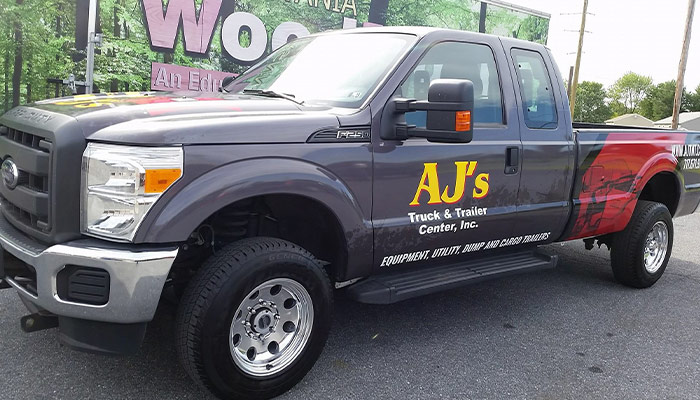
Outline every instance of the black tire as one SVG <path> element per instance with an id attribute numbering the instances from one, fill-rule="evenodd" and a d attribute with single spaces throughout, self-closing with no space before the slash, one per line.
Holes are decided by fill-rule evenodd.
<path id="1" fill-rule="evenodd" d="M 269 398 L 282 394 L 302 380 L 321 354 L 329 332 L 332 314 L 333 294 L 331 283 L 323 267 L 309 252 L 287 241 L 271 238 L 253 238 L 243 240 L 225 247 L 207 260 L 186 290 L 179 306 L 177 318 L 177 346 L 181 362 L 192 379 L 222 399 L 260 399 Z M 265 377 L 255 377 L 245 372 L 234 362 L 229 345 L 231 324 L 238 308 L 250 293 L 262 283 L 279 278 L 291 279 L 301 284 L 310 296 L 313 307 L 313 322 L 310 335 L 303 349 L 292 363 L 274 375 Z"/>
<path id="2" fill-rule="evenodd" d="M 629 223 L 624 231 L 615 234 L 612 245 L 611 254 L 611 260 L 614 277 L 619 283 L 636 288 L 647 288 L 653 285 L 664 273 L 671 254 L 673 242 L 673 223 L 671 214 L 665 205 L 655 202 L 639 200 Z M 662 222 L 667 226 L 668 241 L 665 256 L 660 267 L 655 272 L 650 273 L 645 266 L 644 256 L 647 237 L 657 222 Z"/>

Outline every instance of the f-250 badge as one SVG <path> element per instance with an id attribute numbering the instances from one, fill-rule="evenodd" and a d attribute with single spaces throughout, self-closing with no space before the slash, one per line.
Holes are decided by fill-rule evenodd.
<path id="1" fill-rule="evenodd" d="M 409 206 L 417 206 L 421 205 L 420 201 L 421 195 L 425 190 L 429 196 L 428 205 L 433 205 L 445 203 L 452 204 L 459 202 L 463 197 L 466 190 L 466 180 L 474 175 L 476 171 L 478 163 L 477 161 L 455 161 L 456 169 L 456 175 L 453 193 L 450 195 L 450 187 L 448 184 L 442 191 L 439 182 L 437 167 L 437 163 L 424 163 L 424 170 L 414 197 Z M 474 186 L 472 190 L 472 198 L 479 199 L 485 197 L 489 191 L 489 173 L 482 173 L 477 175 L 474 181 Z"/>

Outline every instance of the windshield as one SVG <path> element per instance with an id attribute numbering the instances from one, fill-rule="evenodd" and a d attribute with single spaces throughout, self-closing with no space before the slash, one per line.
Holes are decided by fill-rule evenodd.
<path id="1" fill-rule="evenodd" d="M 358 34 L 329 35 L 297 39 L 281 48 L 241 75 L 226 88 L 227 92 L 238 93 L 257 91 L 269 91 L 294 97 L 295 100 L 305 104 L 338 107 L 359 108 L 371 94 L 388 71 L 416 40 L 416 36 L 401 34 L 369 34 Z"/>

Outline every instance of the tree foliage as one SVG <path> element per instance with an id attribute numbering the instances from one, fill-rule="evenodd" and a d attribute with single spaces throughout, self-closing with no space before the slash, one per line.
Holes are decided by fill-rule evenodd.
<path id="1" fill-rule="evenodd" d="M 578 86 L 576 97 L 576 101 L 573 120 L 578 122 L 601 123 L 612 117 L 612 112 L 606 101 L 606 91 L 601 83 L 589 81 L 583 81 Z"/>
<path id="2" fill-rule="evenodd" d="M 48 76 L 65 76 L 71 68 L 71 61 L 66 49 L 70 47 L 73 29 L 71 16 L 75 14 L 75 3 L 69 0 L 25 0 L 21 2 L 14 0 L 0 0 L 0 81 L 0 108 L 5 110 L 12 106 L 12 79 L 15 57 L 21 50 L 21 65 L 19 103 L 55 96 L 54 86 L 46 82 Z M 16 40 L 18 31 L 21 35 L 21 42 Z"/>
<path id="3" fill-rule="evenodd" d="M 640 102 L 640 114 L 654 121 L 666 118 L 672 115 L 673 111 L 674 101 L 676 86 L 676 81 L 672 80 L 658 84 L 650 89 L 645 99 Z M 684 88 L 681 103 L 680 112 L 686 112 L 691 110 L 691 98 Z"/>
<path id="4" fill-rule="evenodd" d="M 637 112 L 641 102 L 646 96 L 653 86 L 652 78 L 640 75 L 633 72 L 628 72 L 615 82 L 610 89 L 609 95 L 613 102 L 618 102 L 624 107 L 621 114 L 633 113 Z"/>
<path id="5" fill-rule="evenodd" d="M 623 115 L 627 113 L 625 105 L 619 101 L 609 100 L 608 105 L 613 114 L 612 117 L 615 117 Z"/>
<path id="6" fill-rule="evenodd" d="M 699 84 L 697 88 L 696 88 L 694 93 L 688 93 L 687 100 L 688 107 L 689 111 L 700 111 L 700 86 Z"/>

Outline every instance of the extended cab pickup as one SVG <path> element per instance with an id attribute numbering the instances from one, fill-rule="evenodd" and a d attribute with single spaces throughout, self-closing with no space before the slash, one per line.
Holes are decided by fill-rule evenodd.
<path id="1" fill-rule="evenodd" d="M 625 286 L 649 287 L 665 272 L 673 242 L 673 217 L 695 213 L 700 201 L 700 133 L 572 124 L 564 83 L 550 52 L 542 45 L 488 35 L 428 28 L 372 28 L 313 35 L 292 41 L 228 83 L 221 94 L 116 93 L 55 99 L 13 109 L 0 118 L 0 155 L 2 162 L 0 237 L 0 285 L 14 288 L 31 313 L 21 319 L 26 332 L 58 327 L 61 342 L 79 349 L 110 353 L 136 351 L 162 297 L 179 300 L 176 332 L 181 361 L 192 378 L 222 398 L 269 397 L 285 392 L 305 375 L 320 354 L 330 327 L 334 289 L 341 289 L 358 302 L 390 303 L 495 277 L 555 266 L 556 259 L 537 250 L 539 245 L 582 238 L 590 248 L 596 240 L 610 247 L 614 277 Z"/>

